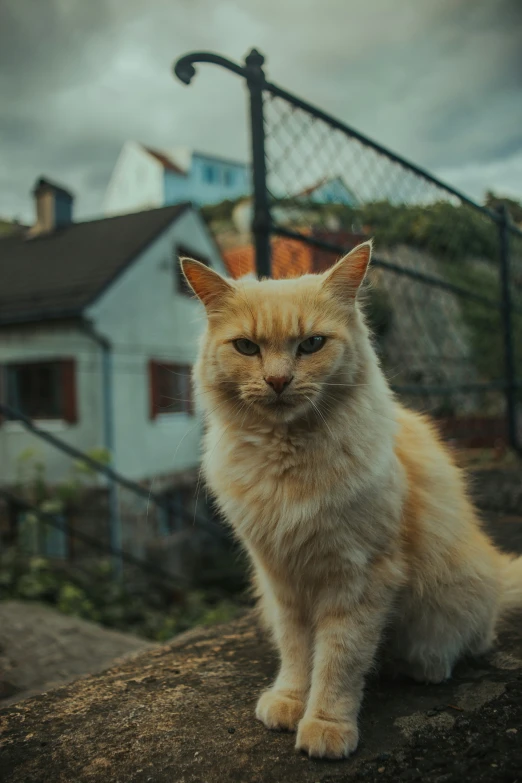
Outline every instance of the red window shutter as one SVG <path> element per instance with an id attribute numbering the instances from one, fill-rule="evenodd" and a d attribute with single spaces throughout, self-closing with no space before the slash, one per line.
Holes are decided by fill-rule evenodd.
<path id="1" fill-rule="evenodd" d="M 73 424 L 78 421 L 77 404 L 76 377 L 76 362 L 72 359 L 68 359 L 61 362 L 63 413 L 63 419 L 67 422 Z"/>
<path id="2" fill-rule="evenodd" d="M 149 360 L 149 395 L 150 397 L 149 404 L 150 419 L 154 419 L 158 416 L 159 410 L 159 388 L 158 367 L 158 363 L 154 360 Z"/>

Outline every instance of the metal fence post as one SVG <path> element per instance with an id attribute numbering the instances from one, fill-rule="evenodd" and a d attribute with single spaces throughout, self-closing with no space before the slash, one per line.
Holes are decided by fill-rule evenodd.
<path id="1" fill-rule="evenodd" d="M 254 48 L 245 59 L 248 86 L 250 97 L 251 142 L 252 156 L 254 207 L 252 225 L 252 231 L 254 236 L 256 269 L 258 277 L 271 277 L 270 241 L 271 220 L 266 179 L 265 134 L 263 103 L 263 90 L 265 79 L 263 68 L 264 57 Z"/>
<path id="2" fill-rule="evenodd" d="M 513 449 L 520 451 L 520 446 L 518 440 L 516 402 L 516 384 L 513 334 L 510 269 L 509 212 L 503 203 L 498 210 L 500 215 L 499 230 L 500 258 L 501 294 L 502 304 L 502 321 L 504 344 L 504 362 L 507 428 L 509 444 Z"/>
<path id="3" fill-rule="evenodd" d="M 102 348 L 102 374 L 104 409 L 104 442 L 110 456 L 110 464 L 114 465 L 114 427 L 112 382 L 113 378 L 113 359 L 111 346 L 106 341 Z M 113 480 L 109 478 L 108 483 L 109 517 L 110 523 L 110 541 L 111 547 L 115 553 L 113 560 L 115 572 L 118 578 L 122 576 L 123 568 L 123 562 L 121 554 L 123 542 L 122 537 L 122 523 L 120 511 L 118 484 Z"/>

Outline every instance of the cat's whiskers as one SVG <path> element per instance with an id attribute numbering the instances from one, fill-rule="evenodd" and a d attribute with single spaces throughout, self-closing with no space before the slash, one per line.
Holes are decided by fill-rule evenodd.
<path id="1" fill-rule="evenodd" d="M 152 478 L 151 484 L 149 488 L 149 493 L 147 497 L 146 512 L 146 525 L 148 525 L 148 517 L 149 513 L 150 501 L 153 491 L 155 481 L 155 477 Z"/>
<path id="2" fill-rule="evenodd" d="M 322 382 L 322 384 L 320 385 L 327 386 L 337 386 L 349 388 L 356 388 L 369 387 L 373 385 L 369 383 L 367 384 L 358 384 L 344 383 L 340 383 Z"/>
<path id="3" fill-rule="evenodd" d="M 371 383 L 344 383 L 330 382 L 326 381 L 321 383 L 324 386 L 342 386 L 352 388 L 356 388 L 371 387 L 374 385 Z M 401 371 L 398 371 L 392 375 L 386 375 L 386 379 L 388 382 L 392 380 L 400 375 Z"/>
<path id="4" fill-rule="evenodd" d="M 358 407 L 362 408 L 367 411 L 373 414 L 389 421 L 396 421 L 392 417 L 386 416 L 379 411 L 362 404 L 359 399 L 357 402 Z M 337 402 L 339 401 L 332 397 L 326 397 L 331 400 Z"/>
<path id="5" fill-rule="evenodd" d="M 332 438 L 334 437 L 333 433 L 324 416 L 318 407 L 311 398 L 306 395 L 304 395 L 309 402 L 322 420 L 327 428 Z"/>

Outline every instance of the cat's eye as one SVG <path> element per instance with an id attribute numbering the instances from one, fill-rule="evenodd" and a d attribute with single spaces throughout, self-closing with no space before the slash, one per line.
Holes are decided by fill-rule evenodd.
<path id="1" fill-rule="evenodd" d="M 298 348 L 299 353 L 306 354 L 311 354 L 316 352 L 321 349 L 324 345 L 326 341 L 325 337 L 316 335 L 308 338 L 302 342 L 300 344 Z"/>
<path id="2" fill-rule="evenodd" d="M 242 354 L 249 356 L 257 355 L 261 350 L 257 344 L 246 338 L 239 338 L 241 339 L 234 340 L 233 343 L 237 351 Z"/>

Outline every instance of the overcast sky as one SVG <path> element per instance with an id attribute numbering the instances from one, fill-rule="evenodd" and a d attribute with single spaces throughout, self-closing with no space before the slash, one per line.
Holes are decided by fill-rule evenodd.
<path id="1" fill-rule="evenodd" d="M 131 138 L 159 148 L 184 144 L 208 151 L 247 159 L 246 106 L 241 81 L 213 66 L 203 66 L 190 88 L 174 80 L 170 66 L 179 55 L 192 50 L 213 50 L 238 61 L 254 45 L 266 55 L 268 78 L 332 113 L 378 141 L 427 168 L 479 199 L 488 187 L 522 199 L 522 0 L 204 0 L 0 0 L 0 215 L 32 220 L 30 189 L 40 174 L 57 180 L 76 192 L 76 217 L 99 215 L 106 185 L 122 144 Z"/>

